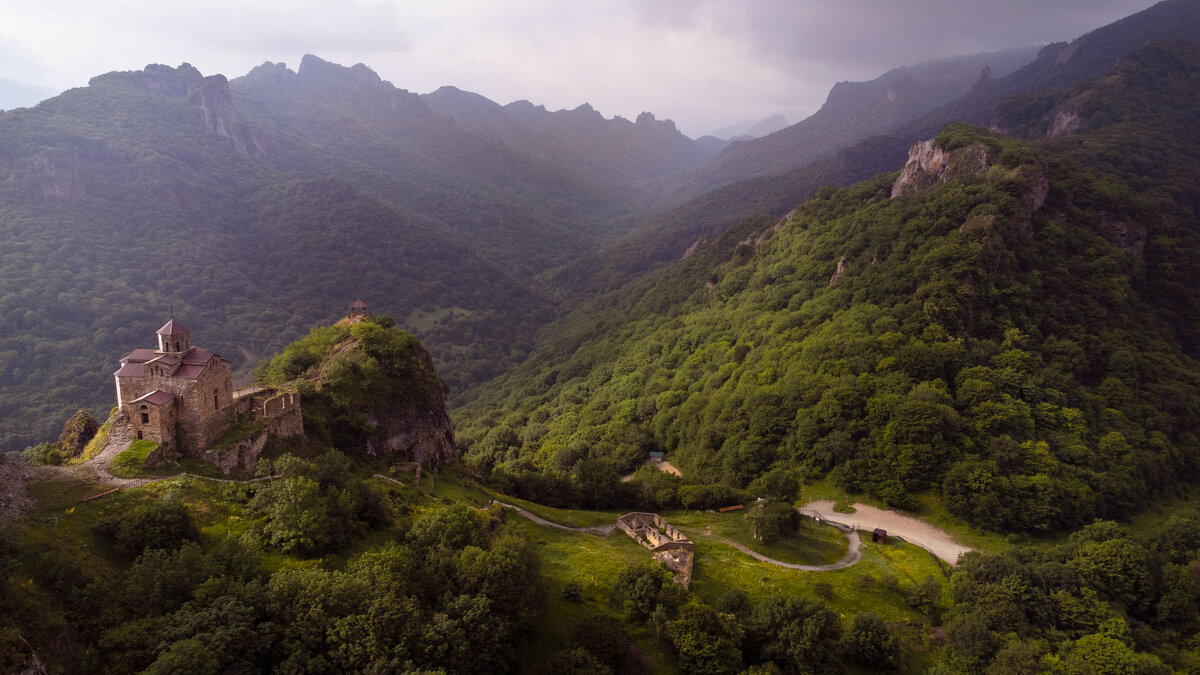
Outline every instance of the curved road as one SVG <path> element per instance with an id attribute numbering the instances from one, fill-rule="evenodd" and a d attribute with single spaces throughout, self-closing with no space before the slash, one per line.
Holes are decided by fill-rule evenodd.
<path id="1" fill-rule="evenodd" d="M 564 530 L 578 532 L 584 532 L 598 535 L 605 536 L 612 532 L 616 526 L 615 524 L 582 528 L 575 528 L 566 526 L 546 520 L 514 505 L 494 500 L 491 502 L 515 511 L 520 515 L 528 519 L 537 524 Z"/>

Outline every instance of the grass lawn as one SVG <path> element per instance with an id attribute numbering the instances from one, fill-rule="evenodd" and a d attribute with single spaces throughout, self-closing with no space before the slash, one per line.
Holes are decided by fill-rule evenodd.
<path id="1" fill-rule="evenodd" d="M 450 472 L 445 472 L 435 477 L 432 473 L 423 475 L 420 488 L 431 496 L 446 502 L 461 502 L 479 508 L 484 508 L 489 500 L 493 499 L 517 506 L 548 521 L 570 527 L 587 527 L 614 524 L 617 518 L 628 511 L 598 511 L 552 508 L 499 493 L 473 483 L 466 478 Z M 397 479 L 407 483 L 402 477 Z"/>
<path id="2" fill-rule="evenodd" d="M 419 332 L 431 329 L 440 322 L 448 318 L 463 318 L 471 316 L 475 312 L 465 308 L 456 306 L 447 308 L 437 308 L 429 312 L 419 309 L 414 309 L 403 322 L 404 326 Z"/>
<path id="3" fill-rule="evenodd" d="M 933 556 L 919 547 L 902 543 L 879 545 L 864 542 L 861 547 L 862 559 L 851 567 L 831 572 L 804 572 L 762 563 L 727 545 L 707 542 L 697 546 L 692 591 L 711 603 L 730 590 L 741 589 L 751 597 L 761 599 L 779 594 L 798 595 L 818 599 L 843 615 L 873 610 L 888 621 L 915 622 L 921 619 L 906 603 L 906 591 L 930 575 L 943 585 L 944 597 L 948 605 L 949 585 L 942 568 Z"/>
<path id="4" fill-rule="evenodd" d="M 214 478 L 224 477 L 219 468 L 209 462 L 192 457 L 188 457 L 157 467 L 148 467 L 144 465 L 145 459 L 159 445 L 147 440 L 133 440 L 127 449 L 113 458 L 109 471 L 112 475 L 122 478 L 141 478 L 170 476 L 182 473 L 189 473 Z"/>
<path id="5" fill-rule="evenodd" d="M 814 524 L 809 518 L 804 518 L 799 532 L 794 536 L 765 544 L 753 538 L 749 524 L 744 516 L 749 509 L 725 513 L 702 511 L 675 511 L 662 514 L 669 523 L 685 532 L 694 542 L 709 541 L 720 543 L 717 537 L 723 537 L 741 544 L 754 551 L 780 561 L 795 564 L 818 565 L 836 562 L 844 556 L 848 547 L 845 536 L 834 527 Z"/>
<path id="6" fill-rule="evenodd" d="M 668 522 L 683 529 L 697 544 L 691 591 L 710 604 L 730 590 L 739 589 L 758 600 L 782 594 L 810 597 L 824 603 L 848 622 L 856 613 L 873 610 L 886 620 L 911 627 L 904 629 L 920 633 L 925 618 L 907 605 L 907 591 L 930 576 L 943 587 L 943 606 L 949 605 L 949 585 L 944 570 L 934 557 L 917 546 L 897 542 L 881 545 L 862 543 L 863 559 L 847 569 L 830 572 L 802 572 L 760 562 L 702 532 L 702 528 L 730 532 L 739 527 L 731 514 L 696 512 L 674 512 L 662 514 Z M 547 615 L 531 649 L 529 661 L 539 662 L 565 645 L 576 625 L 589 614 L 600 612 L 618 616 L 621 610 L 610 603 L 614 583 L 623 566 L 651 561 L 651 553 L 617 530 L 605 537 L 543 527 L 510 513 L 505 516 L 506 522 L 526 533 L 538 550 L 547 592 Z M 637 626 L 631 636 L 655 662 L 655 672 L 676 672 L 668 650 L 657 647 L 647 627 Z M 577 581 L 583 588 L 583 602 L 574 603 L 561 597 L 564 585 Z M 846 543 L 838 531 L 828 528 L 841 539 L 842 553 Z"/>
<path id="7" fill-rule="evenodd" d="M 537 525 L 512 512 L 505 514 L 505 522 L 526 534 L 539 554 L 546 593 L 546 615 L 530 649 L 529 662 L 541 662 L 553 653 L 565 647 L 577 625 L 589 615 L 600 613 L 620 617 L 620 609 L 610 601 L 617 576 L 628 564 L 641 564 L 652 560 L 650 552 L 616 529 L 607 536 L 565 531 Z M 647 655 L 654 659 L 654 672 L 678 672 L 667 651 L 654 646 L 655 639 L 646 627 L 631 627 L 631 637 Z M 563 596 L 564 585 L 577 581 L 582 587 L 582 602 L 567 601 Z"/>

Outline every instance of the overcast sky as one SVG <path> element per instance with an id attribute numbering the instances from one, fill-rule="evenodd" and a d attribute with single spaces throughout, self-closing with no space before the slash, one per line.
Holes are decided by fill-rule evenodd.
<path id="1" fill-rule="evenodd" d="M 190 63 L 204 73 L 238 77 L 263 61 L 285 62 L 294 69 L 305 52 L 345 65 L 362 62 L 399 87 L 424 94 L 446 84 L 479 93 L 502 104 L 524 98 L 552 109 L 573 108 L 587 101 L 606 116 L 635 117 L 644 110 L 675 121 L 683 132 L 695 138 L 724 125 L 781 112 L 793 123 L 818 108 L 835 81 L 871 79 L 893 67 L 939 57 L 1066 40 L 1150 6 L 1153 0 L 437 0 L 4 0 L 0 6 L 0 78 L 57 90 L 84 85 L 91 76 L 109 71 L 140 69 L 149 63 Z"/>

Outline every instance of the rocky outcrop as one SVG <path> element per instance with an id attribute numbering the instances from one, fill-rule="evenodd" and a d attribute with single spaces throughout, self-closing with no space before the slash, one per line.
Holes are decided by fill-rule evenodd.
<path id="1" fill-rule="evenodd" d="M 199 110 L 201 118 L 210 131 L 221 137 L 231 141 L 238 153 L 245 157 L 252 158 L 266 157 L 267 151 L 266 136 L 260 132 L 246 128 L 240 124 L 228 81 L 223 75 L 216 75 L 204 79 L 200 84 L 189 91 L 189 98 Z"/>
<path id="2" fill-rule="evenodd" d="M 974 143 L 949 153 L 939 146 L 931 139 L 918 143 L 910 148 L 908 160 L 891 189 L 891 197 L 895 198 L 923 191 L 937 185 L 946 183 L 958 176 L 979 174 L 992 165 L 994 160 L 987 146 L 981 143 Z"/>
<path id="3" fill-rule="evenodd" d="M 381 402 L 368 411 L 367 420 L 372 429 L 367 441 L 367 451 L 374 455 L 401 455 L 435 470 L 454 456 L 454 428 L 446 408 L 443 391 L 434 369 L 431 356 L 422 347 L 416 347 L 416 354 L 421 363 L 421 374 L 414 380 L 413 395 Z"/>
<path id="4" fill-rule="evenodd" d="M 687 259 L 693 256 L 702 248 L 712 240 L 706 235 L 700 235 L 685 251 L 681 258 L 682 259 Z"/>
<path id="5" fill-rule="evenodd" d="M 842 256 L 838 262 L 834 273 L 829 282 L 829 286 L 834 286 L 842 279 L 846 271 L 845 260 L 845 256 Z"/>
<path id="6" fill-rule="evenodd" d="M 907 192 L 914 192 L 924 186 L 932 185 L 941 177 L 949 163 L 949 155 L 930 139 L 919 143 L 910 149 L 908 158 L 892 188 L 891 193 L 892 199 L 901 196 Z"/>
<path id="7" fill-rule="evenodd" d="M 47 675 L 48 671 L 45 665 L 40 659 L 31 645 L 21 635 L 17 634 L 4 641 L 0 641 L 0 663 L 6 664 L 9 669 L 5 671 L 17 675 Z"/>
<path id="8" fill-rule="evenodd" d="M 100 426 L 96 419 L 86 410 L 80 409 L 65 424 L 63 430 L 57 440 L 57 449 L 66 458 L 79 456 L 98 431 Z"/>
<path id="9" fill-rule="evenodd" d="M 380 433 L 376 436 L 383 439 L 382 443 L 373 440 L 369 442 L 368 447 L 374 454 L 396 454 L 407 455 L 415 462 L 436 468 L 451 458 L 454 453 L 454 433 L 453 426 L 443 408 L 442 415 L 434 412 L 423 417 L 409 417 L 405 416 L 389 417 L 379 420 L 372 420 Z"/>
<path id="10" fill-rule="evenodd" d="M 1052 138 L 1060 135 L 1077 131 L 1081 125 L 1079 111 L 1076 107 L 1072 106 L 1055 113 L 1046 133 L 1046 138 Z"/>

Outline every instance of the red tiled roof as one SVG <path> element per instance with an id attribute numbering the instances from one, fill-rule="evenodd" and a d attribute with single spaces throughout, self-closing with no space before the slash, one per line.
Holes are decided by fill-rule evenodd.
<path id="1" fill-rule="evenodd" d="M 366 303 L 360 299 L 353 302 L 350 306 L 352 308 L 361 308 L 365 309 L 367 307 Z"/>
<path id="2" fill-rule="evenodd" d="M 170 337 L 188 335 L 189 331 L 180 323 L 173 319 L 171 319 L 158 330 L 157 334 Z"/>
<path id="3" fill-rule="evenodd" d="M 155 358 L 160 354 L 153 349 L 144 348 L 135 349 L 135 350 L 120 360 L 121 364 L 130 363 L 143 363 Z"/>
<path id="4" fill-rule="evenodd" d="M 118 377 L 140 377 L 144 376 L 144 364 L 137 362 L 132 362 L 128 363 L 124 363 L 114 374 Z"/>
<path id="5" fill-rule="evenodd" d="M 173 401 L 172 395 L 166 392 L 160 390 L 156 390 L 131 401 L 131 403 L 149 403 L 156 406 L 161 406 L 169 403 Z"/>
<path id="6" fill-rule="evenodd" d="M 201 365 L 205 364 L 215 355 L 202 348 L 193 347 L 181 356 L 183 364 Z"/>
<path id="7" fill-rule="evenodd" d="M 206 365 L 198 364 L 186 364 L 179 366 L 173 374 L 173 377 L 188 379 L 196 379 L 204 370 Z"/>
<path id="8" fill-rule="evenodd" d="M 169 367 L 172 367 L 179 364 L 180 360 L 176 357 L 168 354 L 163 354 L 157 356 L 146 363 L 155 363 Z"/>

